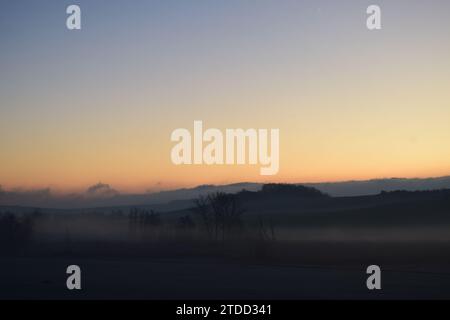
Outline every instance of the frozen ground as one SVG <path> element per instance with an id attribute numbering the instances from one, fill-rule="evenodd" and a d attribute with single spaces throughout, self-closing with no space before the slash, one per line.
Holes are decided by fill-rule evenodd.
<path id="1" fill-rule="evenodd" d="M 410 298 L 415 299 L 450 298 L 450 273 L 440 271 L 430 272 L 407 271 L 384 269 L 382 275 L 382 290 L 375 292 L 366 290 L 366 280 L 365 267 L 349 269 L 345 268 L 294 266 L 281 266 L 237 264 L 215 260 L 140 260 L 132 259 L 120 261 L 116 260 L 103 260 L 52 258 L 39 259 L 31 258 L 0 258 L 0 299 L 7 299 L 348 299 L 399 299 Z M 66 267 L 71 264 L 78 264 L 82 270 L 82 290 L 75 292 L 66 289 Z"/>

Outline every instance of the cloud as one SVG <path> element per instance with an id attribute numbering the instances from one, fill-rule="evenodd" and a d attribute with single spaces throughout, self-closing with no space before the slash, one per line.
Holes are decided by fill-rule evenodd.
<path id="1" fill-rule="evenodd" d="M 87 189 L 85 194 L 90 197 L 113 197 L 119 195 L 119 192 L 111 187 L 110 185 L 102 183 L 99 183 L 92 186 L 91 186 Z"/>
<path id="2" fill-rule="evenodd" d="M 36 189 L 29 190 L 20 188 L 18 188 L 7 190 L 0 188 L 0 206 L 21 206 L 30 207 L 53 208 L 69 208 L 88 207 L 107 206 L 121 200 L 120 193 L 109 185 L 101 182 L 90 187 L 84 193 L 72 193 L 68 194 L 58 193 L 54 194 L 50 188 Z"/>

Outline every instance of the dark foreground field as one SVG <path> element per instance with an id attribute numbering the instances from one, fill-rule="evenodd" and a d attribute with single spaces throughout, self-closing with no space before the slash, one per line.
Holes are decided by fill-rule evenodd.
<path id="1" fill-rule="evenodd" d="M 230 249 L 196 245 L 190 243 L 167 245 L 161 250 L 131 245 L 100 243 L 73 244 L 71 253 L 57 250 L 36 256 L 13 256 L 0 258 L 0 299 L 223 299 L 450 299 L 450 245 L 433 243 L 426 244 L 359 243 L 277 243 L 265 248 L 264 252 L 255 253 L 255 244 L 242 244 L 239 251 L 234 244 Z M 366 286 L 366 267 L 372 264 L 378 264 L 382 270 L 382 291 L 369 291 Z M 73 264 L 79 265 L 82 272 L 82 291 L 69 291 L 66 287 L 66 267 Z"/>
<path id="2" fill-rule="evenodd" d="M 450 299 L 450 274 L 442 271 L 426 272 L 401 270 L 396 268 L 383 270 L 381 291 L 368 291 L 365 285 L 366 276 L 364 267 L 352 268 L 325 266 L 288 266 L 245 264 L 206 259 L 176 260 L 133 260 L 121 261 L 110 259 L 69 259 L 62 258 L 41 259 L 14 258 L 0 260 L 2 271 L 0 275 L 0 299 L 7 299 L 407 299 Z M 65 286 L 66 277 L 65 267 L 76 262 L 82 269 L 82 291 L 68 291 Z"/>

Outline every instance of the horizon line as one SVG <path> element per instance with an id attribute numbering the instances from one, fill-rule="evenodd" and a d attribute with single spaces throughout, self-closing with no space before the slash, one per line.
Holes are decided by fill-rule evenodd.
<path id="1" fill-rule="evenodd" d="M 284 181 L 263 182 L 247 181 L 204 184 L 181 186 L 171 188 L 152 191 L 132 192 L 128 192 L 115 189 L 113 185 L 100 181 L 96 183 L 89 185 L 78 191 L 57 191 L 58 194 L 63 194 L 67 195 L 71 194 L 84 193 L 93 186 L 102 185 L 106 186 L 117 192 L 117 195 L 155 194 L 180 190 L 185 190 L 194 189 L 202 187 L 220 187 L 244 184 L 253 184 L 257 185 L 276 184 L 305 185 L 332 184 L 377 181 L 386 180 L 424 180 L 437 179 L 450 178 L 450 173 L 446 175 L 417 177 L 383 177 L 363 179 L 356 179 L 338 180 L 332 181 L 328 180 L 315 182 L 282 182 Z M 48 190 L 48 192 L 59 190 L 49 185 L 47 186 L 30 188 L 22 187 L 17 187 L 3 188 L 3 184 L 0 184 L 0 192 L 34 192 Z"/>

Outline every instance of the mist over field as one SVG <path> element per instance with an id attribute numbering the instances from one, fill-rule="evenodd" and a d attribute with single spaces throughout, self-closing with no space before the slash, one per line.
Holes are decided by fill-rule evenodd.
<path id="1" fill-rule="evenodd" d="M 257 266 L 271 266 L 252 274 L 262 292 L 253 293 L 254 297 L 266 297 L 268 292 L 279 292 L 269 298 L 303 298 L 308 296 L 308 286 L 293 291 L 294 279 L 281 283 L 271 282 L 282 273 L 306 275 L 304 268 L 310 268 L 309 284 L 315 277 L 320 277 L 320 270 L 329 270 L 332 282 L 339 286 L 350 283 L 345 294 L 355 298 L 367 297 L 355 283 L 359 275 L 363 277 L 366 266 L 374 263 L 395 274 L 402 287 L 385 288 L 383 298 L 427 297 L 450 298 L 450 290 L 429 286 L 422 276 L 414 277 L 415 273 L 433 274 L 445 282 L 450 272 L 450 189 L 419 191 L 384 191 L 375 195 L 344 197 L 333 197 L 311 187 L 282 184 L 266 184 L 254 191 L 242 190 L 235 193 L 216 192 L 201 194 L 190 200 L 178 201 L 175 210 L 173 204 L 87 208 L 83 209 L 55 209 L 16 207 L 1 207 L 0 212 L 0 259 L 6 264 L 20 269 L 31 261 L 41 266 L 44 275 L 48 264 L 72 261 L 91 266 L 90 272 L 96 272 L 96 265 L 107 263 L 135 286 L 132 292 L 119 287 L 115 293 L 105 291 L 106 284 L 97 278 L 92 285 L 96 288 L 85 297 L 118 297 L 141 298 L 158 297 L 158 290 L 162 292 L 159 297 L 174 298 L 181 296 L 164 291 L 176 281 L 191 283 L 183 278 L 165 278 L 167 282 L 151 288 L 138 286 L 134 281 L 143 265 L 148 264 L 153 270 L 146 281 L 158 276 L 164 269 L 173 268 L 182 277 L 197 277 L 201 284 L 195 289 L 181 286 L 182 298 L 199 298 L 211 295 L 221 298 L 241 297 L 241 286 L 246 284 L 245 274 Z M 214 286 L 198 271 L 206 267 L 212 272 L 228 273 L 235 264 L 243 266 L 227 280 L 228 290 L 220 289 L 225 284 L 218 280 Z M 61 296 L 71 298 L 62 289 L 54 288 L 48 294 L 52 297 Z M 33 297 L 37 292 L 16 292 L 16 297 Z M 337 293 L 323 292 L 322 298 L 343 297 Z M 182 271 L 187 263 L 191 269 Z"/>

